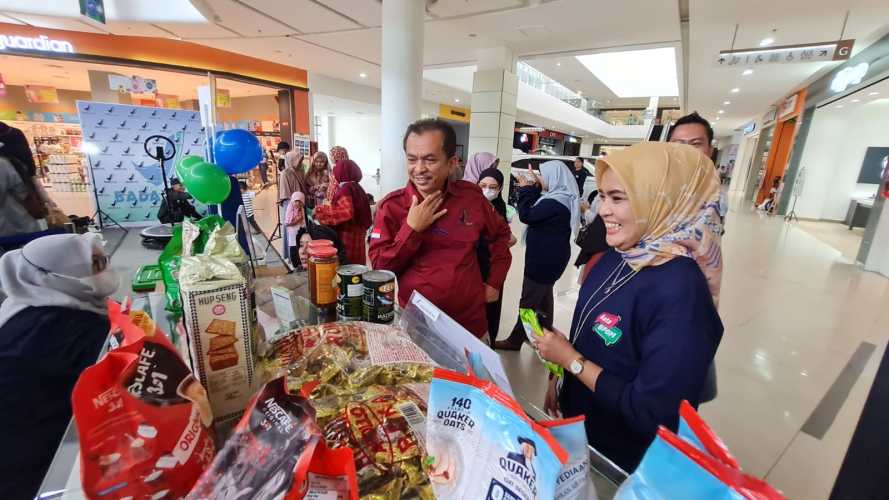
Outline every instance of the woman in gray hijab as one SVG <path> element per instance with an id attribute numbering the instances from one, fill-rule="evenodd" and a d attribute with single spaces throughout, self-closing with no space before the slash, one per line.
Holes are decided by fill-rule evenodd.
<path id="1" fill-rule="evenodd" d="M 96 362 L 109 330 L 105 301 L 119 287 L 119 278 L 110 266 L 99 235 L 91 233 L 83 235 L 50 235 L 32 241 L 19 250 L 9 252 L 0 257 L 0 288 L 6 296 L 0 306 L 0 437 L 0 448 L 15 453 L 4 453 L 0 461 L 0 498 L 34 498 L 71 418 L 71 392 L 82 370 Z"/>

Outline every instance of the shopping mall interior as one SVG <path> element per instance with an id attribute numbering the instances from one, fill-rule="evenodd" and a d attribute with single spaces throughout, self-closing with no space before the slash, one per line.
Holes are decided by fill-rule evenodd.
<path id="1" fill-rule="evenodd" d="M 99 234 L 120 282 L 113 299 L 146 310 L 208 393 L 216 416 L 220 384 L 239 384 L 245 358 L 267 361 L 274 339 L 323 320 L 322 282 L 333 280 L 334 319 L 366 319 L 374 293 L 365 274 L 356 317 L 345 313 L 345 274 L 320 274 L 331 256 L 300 239 L 313 226 L 330 231 L 339 246 L 359 239 L 360 260 L 332 256 L 333 261 L 383 270 L 388 262 L 397 288 L 394 326 L 411 331 L 413 314 L 425 314 L 420 336 L 460 330 L 444 342 L 478 351 L 495 382 L 501 371 L 523 422 L 542 421 L 550 386 L 543 343 L 519 342 L 519 350 L 489 348 L 450 305 L 500 301 L 500 310 L 486 308 L 490 338 L 504 341 L 532 328 L 519 319 L 519 308 L 545 312 L 565 345 L 582 353 L 579 370 L 597 370 L 590 384 L 567 363 L 560 403 L 566 409 L 569 387 L 586 392 L 586 495 L 557 498 L 745 498 L 856 499 L 889 497 L 880 480 L 889 466 L 889 148 L 889 3 L 884 0 L 709 1 L 705 0 L 159 0 L 58 0 L 42 2 L 0 0 L 0 168 L 0 262 L 0 331 L 5 331 L 24 307 L 70 303 L 17 299 L 13 264 L 34 243 L 54 233 Z M 580 236 L 600 218 L 605 241 L 624 228 L 607 215 L 614 191 L 595 193 L 615 171 L 634 211 L 641 209 L 617 163 L 650 143 L 665 147 L 691 125 L 705 139 L 697 147 L 720 200 L 716 252 L 721 252 L 720 276 L 706 301 L 723 325 L 706 365 L 715 371 L 716 396 L 690 401 L 711 431 L 706 439 L 683 434 L 670 377 L 687 370 L 684 350 L 644 346 L 652 326 L 639 319 L 650 298 L 628 299 L 633 319 L 600 314 L 588 335 L 605 341 L 597 357 L 581 350 L 585 310 L 609 282 L 597 309 L 621 285 L 589 256 Z M 125 346 L 104 334 L 102 354 L 77 370 L 59 403 L 66 423 L 47 463 L 34 462 L 37 491 L 8 488 L 16 466 L 0 464 L 0 497 L 85 498 L 116 491 L 108 474 L 141 474 L 147 485 L 161 469 L 116 468 L 122 454 L 85 448 L 91 428 L 79 418 L 75 382 Z M 212 334 L 208 362 L 225 333 L 202 327 L 188 288 L 231 285 L 220 266 L 174 274 L 161 264 L 172 250 L 185 271 L 208 239 L 190 222 L 216 214 L 235 225 L 225 237 L 241 257 L 234 272 L 250 291 L 241 306 L 249 341 L 232 366 L 203 373 L 200 338 Z M 507 249 L 485 222 L 474 226 L 466 209 L 439 213 L 418 231 L 409 193 L 428 199 L 414 165 L 432 161 L 409 152 L 408 124 L 434 118 L 454 130 L 455 146 L 441 208 L 475 198 L 478 190 L 458 181 L 489 167 L 499 170 L 506 223 L 515 243 Z M 705 235 L 667 258 L 642 235 L 636 247 L 602 246 L 604 264 L 612 253 L 636 277 L 695 254 Z M 558 183 L 557 166 L 568 180 L 569 215 L 584 222 L 561 231 L 529 215 L 544 200 L 565 200 L 551 184 L 528 203 L 526 182 Z M 422 449 L 427 462 L 417 470 L 436 498 L 482 498 L 445 492 L 433 454 L 435 377 L 423 400 Z M 641 421 L 649 422 L 638 468 L 597 447 L 596 421 L 639 437 Z M 490 301 L 491 281 L 480 283 L 477 302 L 456 276 L 486 259 L 492 278 L 502 269 L 506 280 Z M 528 277 L 559 251 L 534 248 L 571 248 L 568 263 L 550 287 Z M 17 224 L 29 188 L 47 213 L 35 217 L 32 230 Z M 27 367 L 16 342 L 0 340 L 2 365 Z M 466 243 L 472 262 L 436 261 L 436 244 L 453 250 Z M 663 313 L 671 338 L 706 327 Z M 316 185 L 314 163 L 319 154 L 344 173 Z M 179 195 L 196 212 L 184 222 L 162 219 Z M 410 283 L 434 283 L 444 300 L 418 302 Z M 352 437 L 360 489 L 347 499 L 370 494 L 358 454 L 365 437 Z M 489 498 L 553 498 L 553 492 L 515 493 L 501 483 Z M 10 129 L 20 129 L 30 153 L 12 160 Z M 166 492 L 185 496 L 198 477 L 172 480 L 172 467 Z M 193 404 L 181 386 L 156 408 Z M 545 488 L 544 450 L 532 443 L 540 487 Z M 365 459 L 383 476 L 399 469 L 378 456 Z M 666 352 L 677 353 L 659 372 L 642 368 Z M 199 486 L 221 466 L 211 450 Z M 0 379 L 7 388 L 23 377 L 3 367 Z M 386 432 L 351 423 L 357 432 L 391 438 Z M 651 265 L 631 260 L 635 250 L 654 256 Z M 657 483 L 670 477 L 690 477 L 660 491 Z M 344 195 L 349 202 L 347 216 L 333 217 Z M 685 447 L 654 433 L 659 424 Z M 234 150 L 226 150 L 227 137 L 242 137 Z M 404 496 L 428 498 L 419 485 Z M 575 216 L 592 205 L 600 217 Z M 673 404 L 666 418 L 651 408 Z M 364 226 L 359 201 L 371 209 Z M 158 488 L 134 493 L 156 499 Z M 654 220 L 635 214 L 640 228 Z M 551 300 L 530 297 L 545 288 Z M 211 173 L 224 185 L 210 190 Z M 528 432 L 549 433 L 528 422 Z M 253 424 L 246 416 L 235 433 Z"/>

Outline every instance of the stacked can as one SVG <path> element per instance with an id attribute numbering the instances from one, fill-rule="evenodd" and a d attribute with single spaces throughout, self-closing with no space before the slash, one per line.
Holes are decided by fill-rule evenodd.
<path id="1" fill-rule="evenodd" d="M 363 317 L 363 302 L 364 288 L 362 276 L 369 270 L 366 266 L 360 265 L 346 265 L 338 269 L 337 278 L 338 286 L 337 311 L 337 316 L 340 321 L 360 321 Z"/>
<path id="2" fill-rule="evenodd" d="M 381 270 L 366 271 L 362 276 L 363 284 L 363 320 L 369 322 L 387 324 L 394 320 L 395 288 L 395 274 L 389 271 Z"/>

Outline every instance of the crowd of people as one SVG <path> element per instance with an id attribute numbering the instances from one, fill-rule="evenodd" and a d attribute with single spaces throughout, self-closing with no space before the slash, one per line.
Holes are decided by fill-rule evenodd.
<path id="1" fill-rule="evenodd" d="M 677 122 L 667 142 L 643 142 L 599 159 L 594 166 L 598 189 L 583 200 L 583 183 L 590 174 L 581 160 L 571 167 L 560 161 L 547 161 L 536 170 L 517 171 L 517 215 L 525 228 L 519 239 L 513 235 L 503 191 L 508 185 L 495 154 L 474 153 L 458 180 L 457 134 L 445 120 L 423 119 L 408 126 L 403 141 L 408 182 L 376 203 L 361 187 L 362 170 L 342 146 L 314 154 L 309 161 L 282 142 L 278 195 L 285 253 L 297 269 L 306 265 L 308 242 L 321 238 L 335 241 L 342 263 L 365 264 L 396 273 L 399 299 L 402 308 L 416 289 L 471 333 L 500 350 L 520 350 L 528 340 L 516 310 L 506 312 L 518 318 L 506 337 L 498 342 L 504 286 L 518 240 L 525 255 L 519 307 L 536 310 L 546 333 L 530 345 L 543 358 L 565 368 L 565 378 L 551 378 L 545 398 L 545 410 L 554 415 L 585 416 L 589 443 L 627 471 L 634 470 L 660 424 L 676 429 L 681 399 L 695 406 L 716 396 L 716 382 L 713 361 L 723 333 L 718 307 L 722 260 L 720 248 L 724 217 L 718 174 L 711 161 L 712 127 L 696 114 Z M 94 361 L 103 341 L 94 332 L 107 332 L 104 301 L 119 285 L 96 234 L 46 236 L 0 257 L 0 285 L 6 297 L 0 306 L 0 354 L 4 397 L 10 405 L 40 408 L 51 428 L 36 442 L 22 412 L 4 414 L 5 443 L 28 453 L 15 459 L 35 464 L 34 471 L 43 471 L 71 413 L 68 395 L 80 372 Z M 574 264 L 581 268 L 579 294 L 569 332 L 554 329 L 554 287 L 571 262 L 572 240 L 582 247 Z M 0 193 L 0 206 L 22 191 L 22 177 L 0 176 L 0 180 L 17 188 Z M 9 159 L 0 158 L 0 173 L 11 168 Z M 42 357 L 51 350 L 58 358 L 49 363 Z M 4 474 L 22 464 L 3 463 Z"/>

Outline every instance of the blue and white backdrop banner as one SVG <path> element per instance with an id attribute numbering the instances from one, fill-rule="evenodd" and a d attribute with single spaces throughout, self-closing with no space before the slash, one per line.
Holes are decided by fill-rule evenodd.
<path id="1" fill-rule="evenodd" d="M 161 204 L 164 185 L 159 162 L 146 154 L 144 144 L 147 138 L 154 135 L 165 135 L 176 145 L 176 156 L 164 163 L 168 180 L 175 177 L 175 166 L 184 155 L 205 156 L 205 134 L 198 111 L 149 107 L 87 101 L 77 101 L 77 107 L 83 134 L 83 150 L 88 159 L 87 165 L 90 177 L 96 188 L 96 206 L 122 225 L 144 225 L 157 223 L 157 212 Z M 205 215 L 208 208 L 195 200 L 195 208 Z"/>

